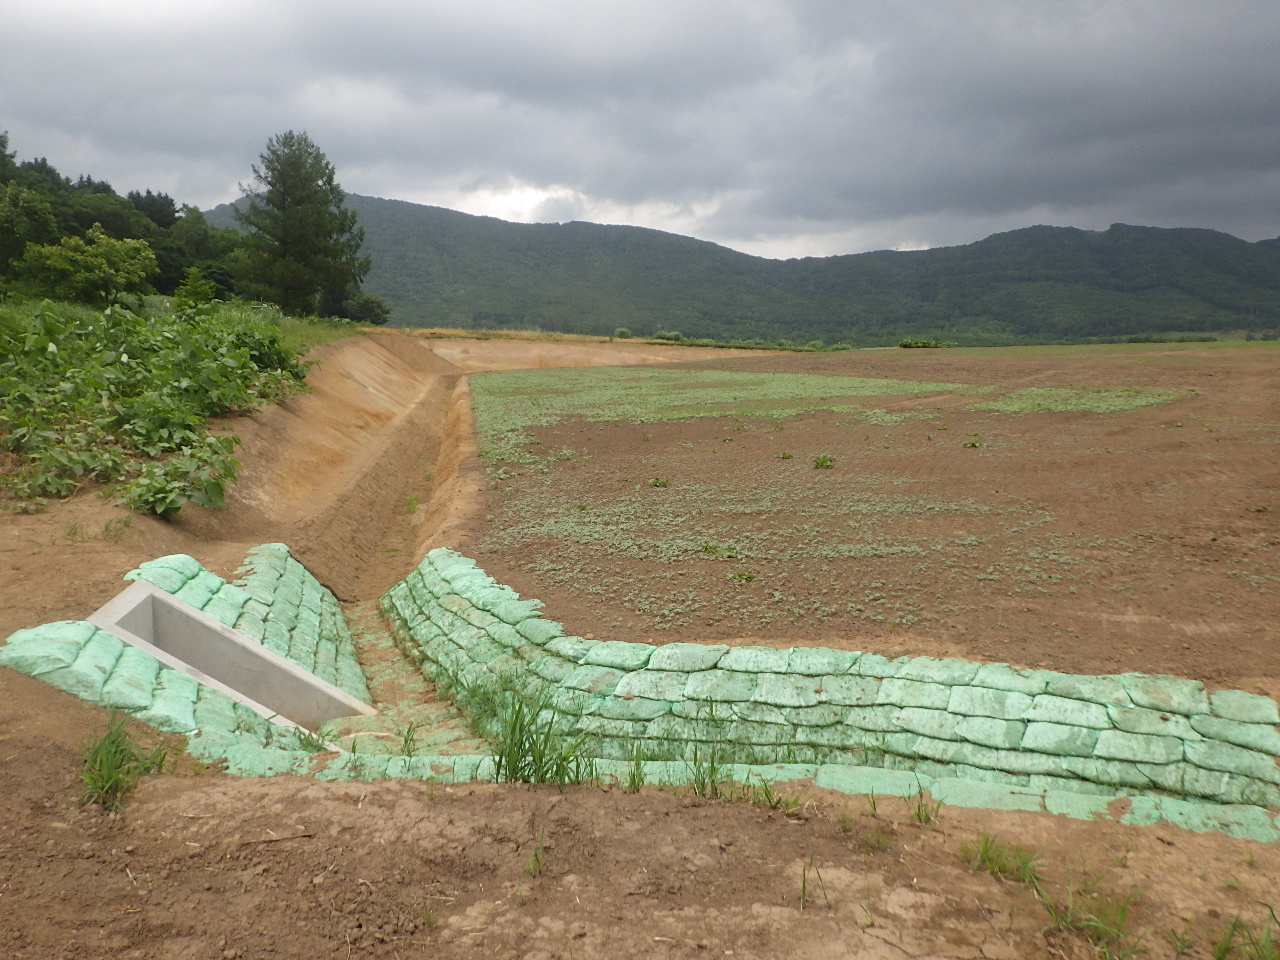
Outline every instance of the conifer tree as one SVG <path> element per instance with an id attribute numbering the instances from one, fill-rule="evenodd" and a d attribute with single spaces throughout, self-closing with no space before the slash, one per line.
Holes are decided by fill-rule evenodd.
<path id="1" fill-rule="evenodd" d="M 370 267 L 371 259 L 360 254 L 365 232 L 357 224 L 356 212 L 344 209 L 345 194 L 336 181 L 334 168 L 307 134 L 290 131 L 273 137 L 260 157 L 261 166 L 253 165 L 254 182 L 249 186 L 240 185 L 247 202 L 235 210 L 236 219 L 248 229 L 239 271 L 246 293 L 277 304 L 288 313 L 302 315 L 315 313 L 320 291 L 358 286 Z"/>

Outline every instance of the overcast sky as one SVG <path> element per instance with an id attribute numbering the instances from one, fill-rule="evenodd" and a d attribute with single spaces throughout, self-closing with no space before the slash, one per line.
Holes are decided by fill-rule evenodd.
<path id="1" fill-rule="evenodd" d="M 1275 0 L 1010 0 L 508 0 L 1 0 L 0 122 L 20 160 L 44 155 L 66 175 L 90 174 L 125 190 L 151 188 L 204 207 L 234 199 L 271 134 L 306 129 L 334 164 L 345 190 L 527 221 L 587 220 L 657 227 L 768 256 L 788 257 L 965 243 L 998 231 L 1039 223 L 1101 229 L 1112 223 L 1215 227 L 1252 241 L 1280 234 L 1280 3 Z"/>

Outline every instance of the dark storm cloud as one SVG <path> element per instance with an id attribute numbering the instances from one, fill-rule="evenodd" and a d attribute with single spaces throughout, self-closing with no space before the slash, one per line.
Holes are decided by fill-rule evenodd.
<path id="1" fill-rule="evenodd" d="M 1252 239 L 1280 234 L 1273 199 L 1280 181 L 1280 7 L 1271 2 L 882 2 L 562 2 L 223 2 L 106 4 L 48 0 L 9 17 L 5 57 L 0 63 L 0 121 L 21 157 L 45 154 L 66 173 L 90 172 L 125 189 L 151 186 L 203 205 L 233 198 L 268 136 L 286 129 L 307 129 L 333 160 L 346 189 L 526 218 L 635 221 L 777 256 L 964 241 L 1037 221 L 1100 228 L 1114 221 L 1215 227 Z"/>

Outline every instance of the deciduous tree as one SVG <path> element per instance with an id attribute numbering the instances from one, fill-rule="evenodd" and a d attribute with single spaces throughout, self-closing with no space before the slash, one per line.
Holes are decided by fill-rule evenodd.
<path id="1" fill-rule="evenodd" d="M 27 246 L 25 256 L 16 264 L 16 272 L 35 293 L 57 299 L 103 304 L 126 292 L 140 292 L 147 289 L 147 278 L 156 268 L 156 259 L 147 242 L 135 239 L 113 239 L 98 224 L 94 224 L 84 237 L 65 237 L 57 244 Z"/>

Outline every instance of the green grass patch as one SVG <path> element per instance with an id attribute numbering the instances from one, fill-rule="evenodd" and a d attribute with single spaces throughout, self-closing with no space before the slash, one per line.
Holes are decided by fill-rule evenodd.
<path id="1" fill-rule="evenodd" d="M 283 346 L 301 356 L 313 348 L 327 343 L 362 335 L 367 331 L 346 321 L 314 318 L 306 319 L 281 316 L 273 317 L 280 330 L 280 338 Z"/>
<path id="2" fill-rule="evenodd" d="M 1182 391 L 1139 388 L 1107 388 L 1085 389 L 1055 388 L 1027 388 L 969 405 L 972 409 L 1016 413 L 1055 412 L 1070 412 L 1117 413 L 1171 402 L 1183 396 Z"/>
<path id="3" fill-rule="evenodd" d="M 1039 854 L 1013 844 L 1009 844 L 983 831 L 975 842 L 962 842 L 960 849 L 961 855 L 969 864 L 971 871 L 984 870 L 997 880 L 1008 880 L 1029 884 L 1042 880 L 1038 864 Z"/>
<path id="4" fill-rule="evenodd" d="M 478 732 L 492 743 L 496 778 L 502 782 L 554 783 L 561 787 L 595 781 L 595 761 L 589 755 L 587 739 L 582 736 L 568 737 L 554 730 L 551 703 L 546 693 L 528 694 L 519 689 L 519 681 L 508 676 L 492 686 L 468 685 L 460 681 L 451 685 L 447 691 Z"/>
<path id="5" fill-rule="evenodd" d="M 864 412 L 860 405 L 841 402 L 860 397 L 910 396 L 927 393 L 973 393 L 982 390 L 961 384 L 801 374 L 746 373 L 712 370 L 675 370 L 644 368 L 586 368 L 503 371 L 472 376 L 471 383 L 483 457 L 512 462 L 529 462 L 535 458 L 523 451 L 531 427 L 547 426 L 576 416 L 593 422 L 616 421 L 643 423 L 710 417 L 748 416 L 776 420 L 811 411 Z M 877 408 L 872 416 L 892 416 Z"/>

